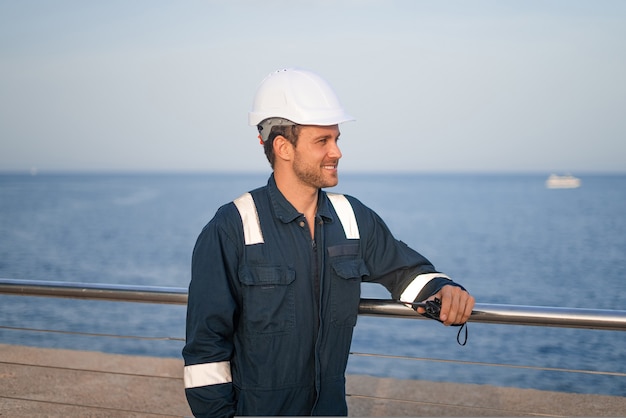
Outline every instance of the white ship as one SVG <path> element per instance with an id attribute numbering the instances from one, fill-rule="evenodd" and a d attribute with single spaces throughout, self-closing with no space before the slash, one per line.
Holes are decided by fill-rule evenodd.
<path id="1" fill-rule="evenodd" d="M 546 181 L 546 187 L 550 189 L 575 188 L 580 187 L 581 183 L 580 179 L 571 175 L 562 175 L 551 174 Z"/>

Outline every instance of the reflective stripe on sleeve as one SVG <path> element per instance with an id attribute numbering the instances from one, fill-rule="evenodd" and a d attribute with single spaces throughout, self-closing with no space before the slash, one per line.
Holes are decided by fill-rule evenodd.
<path id="1" fill-rule="evenodd" d="M 231 370 L 229 361 L 223 361 L 225 362 L 209 363 L 186 366 L 184 368 L 184 382 L 185 388 L 190 388 L 227 383 L 232 382 Z"/>
<path id="2" fill-rule="evenodd" d="M 413 303 L 420 292 L 432 279 L 439 277 L 444 278 L 450 280 L 450 278 L 444 274 L 440 273 L 428 273 L 424 274 L 421 274 L 415 277 L 413 280 L 400 296 L 400 301 L 407 303 Z"/>
<path id="3" fill-rule="evenodd" d="M 357 221 L 351 204 L 343 194 L 327 193 L 327 195 L 336 211 L 345 233 L 347 239 L 359 239 L 360 237 Z"/>
<path id="4" fill-rule="evenodd" d="M 251 245 L 264 243 L 263 237 L 257 210 L 253 199 L 250 193 L 246 193 L 233 201 L 239 212 L 243 223 L 245 245 Z"/>

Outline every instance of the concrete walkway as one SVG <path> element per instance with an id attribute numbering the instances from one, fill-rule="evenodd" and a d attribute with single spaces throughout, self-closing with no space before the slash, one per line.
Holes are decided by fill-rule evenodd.
<path id="1" fill-rule="evenodd" d="M 38 348 L 0 344 L 0 417 L 38 416 L 55 417 L 159 417 L 168 416 L 177 417 L 192 416 L 184 396 L 182 380 L 182 360 L 97 353 L 80 351 Z M 626 416 L 626 397 L 583 395 L 489 386 L 391 379 L 352 375 L 348 377 L 348 403 L 351 416 L 615 416 Z"/>

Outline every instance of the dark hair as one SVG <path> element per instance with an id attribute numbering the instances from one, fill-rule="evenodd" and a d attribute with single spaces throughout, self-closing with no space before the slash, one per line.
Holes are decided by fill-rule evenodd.
<path id="1" fill-rule="evenodd" d="M 278 125 L 272 127 L 269 135 L 268 140 L 263 143 L 264 149 L 265 154 L 272 168 L 274 168 L 275 156 L 273 148 L 273 143 L 274 139 L 278 136 L 282 136 L 288 140 L 295 148 L 301 129 L 301 125 Z"/>

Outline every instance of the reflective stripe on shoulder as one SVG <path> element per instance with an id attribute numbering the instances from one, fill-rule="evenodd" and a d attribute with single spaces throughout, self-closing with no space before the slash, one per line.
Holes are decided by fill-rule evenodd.
<path id="1" fill-rule="evenodd" d="M 184 368 L 184 382 L 185 388 L 192 388 L 227 383 L 232 383 L 231 369 L 229 360 L 222 362 L 201 364 L 186 366 Z"/>
<path id="2" fill-rule="evenodd" d="M 245 245 L 250 245 L 259 244 L 264 242 L 257 210 L 253 199 L 250 193 L 246 193 L 233 201 L 239 212 L 243 223 Z"/>
<path id="3" fill-rule="evenodd" d="M 413 280 L 400 296 L 400 302 L 413 303 L 420 292 L 432 279 L 439 277 L 444 278 L 450 280 L 450 279 L 447 275 L 440 273 L 428 273 L 424 274 L 421 274 L 415 277 Z"/>
<path id="4" fill-rule="evenodd" d="M 360 237 L 359 230 L 354 211 L 349 201 L 343 194 L 327 193 L 328 197 L 336 211 L 345 233 L 347 239 L 359 239 Z"/>

